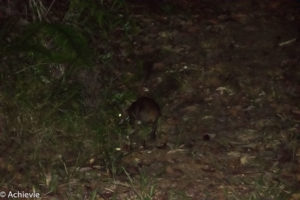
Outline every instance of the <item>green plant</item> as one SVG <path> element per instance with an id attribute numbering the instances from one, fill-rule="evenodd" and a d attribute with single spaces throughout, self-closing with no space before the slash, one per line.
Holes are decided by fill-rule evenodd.
<path id="1" fill-rule="evenodd" d="M 90 31 L 99 31 L 103 38 L 107 38 L 112 31 L 124 29 L 128 29 L 128 18 L 125 17 L 127 9 L 126 5 L 124 0 L 101 1 L 89 0 L 71 0 L 70 3 L 69 9 L 66 16 L 66 21 L 72 21 L 77 23 L 81 26 Z M 124 27 L 120 26 L 124 24 Z"/>
<path id="2" fill-rule="evenodd" d="M 111 37 L 110 33 L 115 31 L 130 32 L 130 23 L 125 16 L 126 6 L 123 1 L 93 1 L 75 0 L 71 2 L 66 18 L 60 23 L 53 23 L 46 17 L 50 8 L 46 9 L 40 0 L 31 0 L 32 10 L 37 20 L 20 25 L 17 20 L 11 19 L 6 22 L 0 32 L 0 54 L 1 58 L 0 79 L 0 125 L 4 124 L 4 133 L 0 140 L 3 144 L 0 150 L 7 155 L 4 161 L 7 166 L 3 167 L 3 171 L 1 184 L 11 189 L 15 186 L 34 187 L 38 190 L 56 193 L 61 186 L 69 183 L 75 177 L 79 176 L 75 169 L 86 164 L 90 157 L 94 157 L 114 175 L 120 171 L 119 162 L 122 156 L 122 152 L 118 150 L 122 145 L 126 136 L 126 125 L 120 124 L 119 114 L 128 100 L 132 98 L 133 94 L 129 92 L 120 92 L 114 78 L 114 69 L 111 64 L 114 55 L 110 49 L 108 40 L 103 41 L 105 51 L 95 55 L 99 42 L 95 44 L 91 43 L 96 35 L 101 35 L 100 39 Z M 92 67 L 98 67 L 101 72 L 101 80 L 95 84 L 101 85 L 101 93 L 94 99 L 100 99 L 96 108 L 91 108 L 86 105 L 87 91 L 87 86 L 79 77 L 82 72 L 92 73 Z M 45 185 L 45 175 L 51 172 L 52 180 Z M 13 179 L 5 174 L 16 174 Z M 99 59 L 103 65 L 96 65 Z M 27 171 L 21 175 L 19 171 Z M 36 173 L 42 169 L 43 173 Z M 91 198 L 96 198 L 94 193 Z"/>
<path id="3" fill-rule="evenodd" d="M 127 177 L 129 181 L 131 187 L 134 192 L 137 196 L 139 200 L 151 200 L 153 197 L 155 193 L 155 187 L 149 178 L 145 174 L 141 172 L 140 177 L 139 175 L 139 180 L 137 181 L 131 177 L 129 173 L 123 168 L 123 170 Z"/>
<path id="4" fill-rule="evenodd" d="M 7 44 L 4 48 L 2 52 L 9 56 L 14 56 L 18 55 L 19 59 L 26 61 L 30 61 L 33 63 L 45 63 L 68 64 L 72 66 L 78 66 L 89 65 L 91 62 L 91 56 L 93 55 L 90 48 L 89 48 L 87 40 L 83 33 L 79 29 L 75 27 L 70 25 L 56 24 L 43 23 L 36 23 L 30 24 L 24 28 L 16 38 L 12 38 L 13 42 Z"/>
<path id="5" fill-rule="evenodd" d="M 245 181 L 243 184 L 251 184 L 252 186 L 252 190 L 250 193 L 246 194 L 241 194 L 237 191 L 232 191 L 229 196 L 228 199 L 241 200 L 257 200 L 266 199 L 279 200 L 283 200 L 288 199 L 288 193 L 284 190 L 285 186 L 283 184 L 273 181 L 269 182 L 271 181 L 264 180 L 263 176 L 261 176 L 250 182 Z"/>

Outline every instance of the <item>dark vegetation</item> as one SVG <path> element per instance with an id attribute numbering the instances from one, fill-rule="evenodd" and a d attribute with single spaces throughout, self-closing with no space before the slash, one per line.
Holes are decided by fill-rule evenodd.
<path id="1" fill-rule="evenodd" d="M 0 178 L 0 191 L 37 191 L 46 199 L 240 199 L 255 200 L 262 199 L 299 200 L 300 170 L 299 124 L 300 116 L 300 50 L 299 46 L 300 18 L 299 2 L 291 1 L 239 1 L 235 2 L 217 1 L 190 1 L 180 0 L 173 1 L 77 0 L 61 1 L 49 0 L 16 0 L 0 2 Z M 158 123 L 156 139 L 147 149 L 137 146 L 131 150 L 131 138 L 146 138 L 153 126 L 143 125 L 137 131 L 129 124 L 125 110 L 140 96 L 151 96 L 162 106 L 162 118 Z"/>
<path id="2" fill-rule="evenodd" d="M 115 45 L 113 41 L 129 41 L 134 34 L 134 28 L 126 10 L 126 5 L 124 1 L 60 1 L 12 1 L 2 2 L 1 25 L 1 114 L 0 118 L 1 126 L 1 188 L 12 190 L 32 190 L 32 186 L 39 191 L 52 193 L 57 189 L 58 183 L 67 182 L 78 167 L 88 163 L 90 158 L 100 160 L 102 169 L 112 171 L 119 170 L 115 164 L 119 158 L 115 149 L 120 146 L 122 135 L 125 130 L 118 125 L 120 119 L 118 114 L 122 112 L 122 105 L 136 96 L 133 92 L 121 90 L 121 86 L 130 80 L 123 74 L 119 74 L 117 70 L 124 66 L 116 66 Z M 64 165 L 72 165 L 73 169 L 65 169 Z M 44 185 L 48 175 L 51 181 Z"/>

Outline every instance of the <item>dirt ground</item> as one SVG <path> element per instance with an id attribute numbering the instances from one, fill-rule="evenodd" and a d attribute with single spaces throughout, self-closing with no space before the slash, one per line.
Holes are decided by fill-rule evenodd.
<path id="1" fill-rule="evenodd" d="M 193 4 L 182 1 L 173 2 L 176 9 L 171 16 L 160 10 L 169 8 L 157 3 L 146 2 L 133 6 L 136 12 L 134 17 L 143 29 L 134 40 L 134 44 L 126 44 L 120 51 L 127 63 L 124 65 L 134 65 L 135 57 L 127 56 L 126 45 L 131 46 L 135 55 L 148 63 L 145 74 L 147 78 L 137 84 L 135 89 L 142 95 L 152 96 L 161 104 L 163 112 L 158 131 L 159 138 L 154 146 L 145 150 L 137 150 L 123 158 L 123 164 L 131 177 L 139 177 L 141 173 L 146 174 L 155 184 L 155 193 L 152 199 L 184 199 L 207 200 L 236 199 L 299 199 L 300 163 L 299 134 L 300 106 L 300 47 L 299 43 L 300 23 L 300 2 L 287 1 L 203 1 Z M 138 193 L 123 185 L 121 179 L 114 192 L 118 191 L 120 195 L 119 199 L 139 198 Z"/>
<path id="2" fill-rule="evenodd" d="M 30 165 L 30 169 L 17 172 L 8 184 L 21 180 L 27 171 L 28 177 L 45 176 L 45 184 L 51 192 L 43 194 L 43 199 L 98 199 L 183 200 L 300 200 L 300 48 L 300 2 L 291 0 L 254 0 L 244 1 L 208 0 L 191 1 L 183 0 L 166 1 L 150 0 L 129 0 L 128 6 L 131 16 L 137 27 L 136 34 L 128 35 L 128 41 L 120 40 L 111 41 L 114 56 L 112 72 L 101 71 L 102 84 L 107 76 L 115 76 L 114 80 L 106 84 L 114 84 L 122 77 L 131 81 L 114 86 L 117 91 L 132 91 L 139 96 L 149 96 L 156 100 L 163 112 L 159 121 L 156 142 L 146 141 L 146 147 L 137 146 L 130 151 L 126 145 L 120 147 L 120 158 L 114 167 L 123 169 L 121 173 L 115 173 L 105 169 L 95 155 L 84 154 L 88 164 L 79 166 L 70 146 L 78 149 L 91 146 L 85 138 L 77 138 L 80 142 L 67 145 L 72 139 L 63 135 L 62 131 L 54 130 L 57 135 L 57 141 L 64 141 L 61 152 L 67 148 L 65 155 L 56 155 L 55 140 L 49 140 L 54 148 L 50 150 L 42 145 L 41 149 L 46 152 L 41 163 Z M 80 74 L 79 79 L 85 87 L 85 105 L 91 109 L 95 108 L 103 87 L 97 82 L 98 76 L 95 69 Z M 0 169 L 9 171 L 6 162 L 16 160 L 12 155 L 24 141 L 29 140 L 27 136 L 18 140 L 12 151 L 7 150 L 10 146 L 4 148 L 11 157 L 0 156 Z M 65 174 L 64 184 L 60 183 L 59 175 L 48 177 L 46 166 L 42 172 L 38 171 L 38 167 L 54 160 L 58 163 L 48 165 L 51 170 L 60 165 L 60 174 Z M 38 157 L 34 150 L 34 144 L 38 147 L 40 139 L 36 141 L 28 150 Z M 104 52 L 100 41 L 95 39 L 95 46 Z M 72 177 L 71 169 L 80 174 L 77 178 Z M 50 180 L 56 183 L 55 189 L 50 188 Z M 120 113 L 128 107 L 128 103 L 121 106 Z M 45 141 L 49 135 L 40 134 Z M 16 188 L 25 186 L 17 183 Z M 14 163 L 23 163 L 21 159 Z M 32 136 L 33 140 L 39 136 Z"/>

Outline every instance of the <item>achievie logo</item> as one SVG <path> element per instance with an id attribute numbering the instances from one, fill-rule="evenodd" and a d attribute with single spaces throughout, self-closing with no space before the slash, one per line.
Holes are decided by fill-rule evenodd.
<path id="1" fill-rule="evenodd" d="M 7 192 L 3 191 L 0 191 L 0 198 L 16 199 L 21 198 L 31 199 L 36 198 L 40 198 L 40 194 L 34 191 L 35 192 L 29 192 L 19 191 L 15 192 L 11 191 Z"/>
<path id="2" fill-rule="evenodd" d="M 5 198 L 6 196 L 6 192 L 4 191 L 0 191 L 0 198 Z"/>

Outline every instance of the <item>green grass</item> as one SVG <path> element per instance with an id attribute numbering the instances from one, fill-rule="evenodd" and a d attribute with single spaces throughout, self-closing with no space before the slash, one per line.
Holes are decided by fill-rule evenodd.
<path id="1" fill-rule="evenodd" d="M 266 177 L 261 176 L 253 179 L 248 179 L 240 180 L 239 183 L 241 185 L 247 185 L 248 189 L 250 184 L 251 185 L 252 191 L 247 192 L 247 195 L 243 194 L 243 192 L 238 190 L 234 190 L 229 193 L 227 198 L 231 200 L 258 200 L 265 199 L 282 200 L 289 199 L 289 194 L 284 185 L 274 180 L 265 180 L 268 178 Z"/>
<path id="2" fill-rule="evenodd" d="M 132 189 L 137 197 L 136 199 L 139 200 L 151 200 L 153 197 L 155 193 L 155 184 L 153 184 L 150 178 L 143 173 L 140 174 L 139 178 L 135 179 L 132 178 L 127 171 L 123 168 L 123 170 L 127 177 L 130 184 L 131 189 Z M 139 186 L 139 188 L 136 187 Z"/>
<path id="3" fill-rule="evenodd" d="M 103 2 L 76 0 L 72 0 L 65 14 L 65 18 L 60 23 L 51 21 L 51 10 L 43 5 L 41 1 L 29 1 L 34 5 L 28 13 L 33 17 L 24 25 L 16 25 L 15 20 L 8 20 L 0 34 L 1 44 L 0 53 L 1 57 L 0 82 L 0 122 L 2 135 L 0 139 L 2 144 L 1 149 L 1 186 L 10 190 L 17 189 L 35 189 L 44 193 L 56 194 L 61 187 L 72 182 L 71 180 L 79 176 L 75 169 L 86 165 L 92 157 L 105 169 L 113 174 L 119 173 L 121 169 L 119 162 L 123 152 L 117 150 L 124 142 L 127 133 L 126 126 L 121 124 L 118 114 L 123 112 L 123 106 L 135 96 L 131 91 L 123 92 L 117 88 L 123 81 L 122 76 L 116 83 L 113 76 L 103 76 L 97 84 L 101 85 L 99 94 L 94 97 L 97 101 L 97 107 L 90 107 L 87 102 L 89 88 L 79 77 L 81 73 L 91 74 L 94 69 L 113 75 L 114 68 L 112 62 L 114 56 L 110 46 L 110 41 L 114 40 L 114 34 L 118 31 L 118 40 L 127 40 L 133 26 L 126 11 L 126 2 L 117 0 Z M 101 53 L 95 51 L 98 45 L 93 43 L 96 37 L 108 51 Z M 8 174 L 14 174 L 13 178 Z"/>

